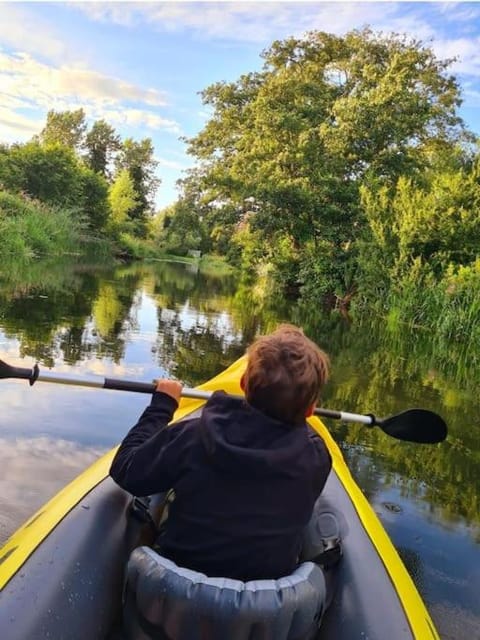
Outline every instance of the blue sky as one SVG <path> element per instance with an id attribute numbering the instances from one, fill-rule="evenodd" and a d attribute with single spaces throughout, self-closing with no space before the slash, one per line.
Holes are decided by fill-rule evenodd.
<path id="1" fill-rule="evenodd" d="M 158 208 L 176 200 L 175 182 L 192 163 L 179 137 L 195 135 L 209 117 L 197 93 L 215 81 L 238 79 L 241 74 L 261 68 L 260 53 L 275 39 L 303 35 L 307 30 L 318 29 L 338 34 L 367 25 L 378 31 L 405 33 L 429 43 L 440 58 L 458 58 L 451 68 L 461 83 L 464 103 L 460 111 L 470 128 L 480 135 L 480 3 L 402 2 L 173 2 L 114 2 L 26 3 L 0 2 L 0 142 L 26 141 L 42 128 L 48 110 L 84 108 L 90 121 L 102 117 L 111 123 L 123 137 L 152 138 L 162 183 L 157 194 Z"/>

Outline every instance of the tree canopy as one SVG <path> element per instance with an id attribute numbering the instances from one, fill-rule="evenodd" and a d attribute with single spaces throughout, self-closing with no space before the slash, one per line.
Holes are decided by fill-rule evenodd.
<path id="1" fill-rule="evenodd" d="M 202 92 L 203 102 L 212 109 L 212 116 L 199 134 L 187 140 L 189 151 L 199 162 L 192 173 L 201 202 L 215 203 L 218 213 L 226 203 L 237 206 L 237 224 L 245 219 L 245 201 L 254 202 L 247 224 L 260 233 L 264 255 L 275 264 L 279 240 L 289 247 L 287 259 L 276 266 L 298 264 L 287 276 L 300 282 L 328 280 L 330 288 L 345 293 L 350 285 L 356 262 L 356 243 L 367 225 L 360 199 L 360 187 L 374 177 L 378 186 L 394 187 L 400 177 L 418 181 L 437 155 L 472 140 L 456 110 L 461 102 L 458 82 L 448 71 L 451 60 L 437 60 L 432 50 L 418 41 L 395 35 L 385 36 L 366 29 L 339 36 L 323 32 L 311 32 L 304 37 L 276 41 L 263 53 L 264 65 L 261 71 L 244 75 L 235 82 L 217 82 Z"/>

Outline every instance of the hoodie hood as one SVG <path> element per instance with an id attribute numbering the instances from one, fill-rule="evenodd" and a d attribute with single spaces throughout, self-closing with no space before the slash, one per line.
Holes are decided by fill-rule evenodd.
<path id="1" fill-rule="evenodd" d="M 283 469 L 286 474 L 308 445 L 307 428 L 306 423 L 301 425 L 293 425 L 276 420 L 251 407 L 245 400 L 229 396 L 218 390 L 211 397 L 204 407 L 200 420 L 201 440 L 211 464 L 233 474 L 248 472 L 257 476 L 271 476 L 273 470 Z"/>

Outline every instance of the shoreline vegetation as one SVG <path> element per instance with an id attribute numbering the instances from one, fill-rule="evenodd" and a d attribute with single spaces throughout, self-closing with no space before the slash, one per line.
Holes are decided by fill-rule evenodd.
<path id="1" fill-rule="evenodd" d="M 0 144 L 0 228 L 3 263 L 32 261 L 45 256 L 78 255 L 125 261 L 180 260 L 215 270 L 236 271 L 242 289 L 252 288 L 256 300 L 274 295 L 294 300 L 300 305 L 316 304 L 354 320 L 375 312 L 394 330 L 404 324 L 433 332 L 440 341 L 465 342 L 474 350 L 480 339 L 480 157 L 478 137 L 468 130 L 457 112 L 462 99 L 459 84 L 449 70 L 452 60 L 439 60 L 428 46 L 400 35 L 375 34 L 368 28 L 341 36 L 316 31 L 302 38 L 274 42 L 263 54 L 263 70 L 244 75 L 234 82 L 217 82 L 202 91 L 203 103 L 212 110 L 212 117 L 195 137 L 186 140 L 187 150 L 197 163 L 179 182 L 179 198 L 174 204 L 156 213 L 152 204 L 159 184 L 152 140 L 121 139 L 112 126 L 102 119 L 89 124 L 84 110 L 49 112 L 42 132 L 27 143 Z"/>

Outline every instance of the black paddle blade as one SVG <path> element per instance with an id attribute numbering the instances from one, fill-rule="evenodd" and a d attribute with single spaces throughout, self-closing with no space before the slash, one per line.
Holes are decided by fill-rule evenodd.
<path id="1" fill-rule="evenodd" d="M 419 443 L 431 444 L 444 441 L 447 435 L 447 426 L 444 420 L 437 414 L 431 411 L 424 409 L 410 409 L 399 414 L 382 420 L 377 420 L 376 423 L 384 432 L 391 436 L 400 440 L 409 441 Z"/>

